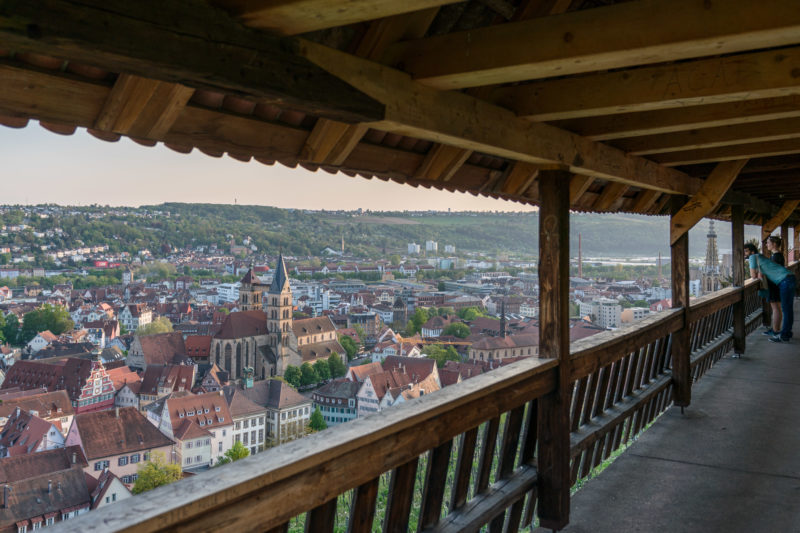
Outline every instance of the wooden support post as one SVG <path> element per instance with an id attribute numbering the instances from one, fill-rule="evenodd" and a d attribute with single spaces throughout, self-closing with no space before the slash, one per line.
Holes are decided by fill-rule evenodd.
<path id="1" fill-rule="evenodd" d="M 559 359 L 557 388 L 555 392 L 540 399 L 539 404 L 539 439 L 538 471 L 539 477 L 538 510 L 541 527 L 558 530 L 566 526 L 569 520 L 570 492 L 570 401 L 571 397 L 568 302 L 569 256 L 569 188 L 565 184 L 572 177 L 569 172 L 548 170 L 539 173 L 540 209 L 539 265 L 540 301 L 540 357 Z"/>
<path id="2" fill-rule="evenodd" d="M 800 223 L 794 227 L 793 233 L 794 243 L 794 261 L 800 261 Z"/>
<path id="3" fill-rule="evenodd" d="M 774 225 L 771 230 L 772 220 L 762 223 L 761 234 L 761 254 L 768 258 L 771 255 L 766 244 L 769 236 L 774 228 Z M 762 313 L 761 317 L 763 326 L 771 329 L 771 308 L 767 298 L 762 298 Z"/>
<path id="4" fill-rule="evenodd" d="M 682 408 L 690 405 L 691 395 L 690 350 L 689 325 L 686 321 L 688 314 L 684 312 L 684 323 L 682 328 L 674 333 L 672 337 L 672 363 L 673 397 L 674 403 Z M 672 308 L 680 307 L 687 311 L 689 306 L 689 273 L 688 256 L 689 246 L 688 231 L 683 233 L 671 244 L 671 272 L 672 294 Z M 671 200 L 671 229 L 675 222 L 675 218 L 687 201 L 686 197 L 674 196 Z"/>
<path id="5" fill-rule="evenodd" d="M 781 224 L 781 231 L 780 235 L 782 240 L 782 251 L 787 264 L 791 263 L 791 258 L 788 254 L 789 246 L 789 224 Z"/>
<path id="6" fill-rule="evenodd" d="M 732 233 L 732 267 L 733 285 L 736 287 L 743 287 L 745 278 L 745 270 L 743 245 L 744 241 L 744 209 L 742 205 L 731 205 Z M 742 299 L 733 305 L 734 347 L 734 352 L 736 356 L 740 356 L 745 352 L 746 344 L 744 294 L 742 294 Z"/>

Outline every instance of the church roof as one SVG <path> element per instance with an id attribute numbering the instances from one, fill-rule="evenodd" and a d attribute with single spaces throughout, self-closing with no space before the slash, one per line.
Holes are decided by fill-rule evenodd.
<path id="1" fill-rule="evenodd" d="M 245 284 L 258 285 L 263 284 L 258 276 L 254 274 L 252 267 L 247 272 L 242 279 L 240 283 Z"/>
<path id="2" fill-rule="evenodd" d="M 288 288 L 289 280 L 284 260 L 282 254 L 279 257 L 276 270 L 274 274 L 272 282 L 269 289 L 269 293 L 274 294 L 279 294 Z"/>

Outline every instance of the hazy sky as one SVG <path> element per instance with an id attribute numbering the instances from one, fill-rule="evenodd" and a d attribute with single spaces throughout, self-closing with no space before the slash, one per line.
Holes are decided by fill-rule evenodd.
<path id="1" fill-rule="evenodd" d="M 32 120 L 25 129 L 12 129 L 0 125 L 0 177 L 4 186 L 0 190 L 0 204 L 36 204 L 41 203 L 123 205 L 134 206 L 172 201 L 252 204 L 313 209 L 353 209 L 360 208 L 380 210 L 426 209 L 481 210 L 530 210 L 530 207 L 515 203 L 463 194 L 419 188 L 387 182 L 307 171 L 301 168 L 290 169 L 280 165 L 266 166 L 256 162 L 242 163 L 226 156 L 219 158 L 209 157 L 196 150 L 185 156 L 161 146 L 145 147 L 124 138 L 114 144 L 99 140 L 81 129 L 71 136 L 63 136 L 47 131 Z"/>

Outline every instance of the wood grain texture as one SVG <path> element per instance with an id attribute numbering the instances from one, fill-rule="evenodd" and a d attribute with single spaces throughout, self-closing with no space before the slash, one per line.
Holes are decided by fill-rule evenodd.
<path id="1" fill-rule="evenodd" d="M 32 0 L 24 2 L 0 2 L 0 35 L 6 47 L 81 62 L 114 72 L 131 74 L 196 88 L 206 88 L 264 101 L 347 122 L 375 120 L 383 117 L 383 105 L 292 52 L 292 43 L 261 31 L 246 28 L 232 19 L 223 11 L 193 0 L 176 0 L 171 2 L 110 0 Z M 180 29 L 164 22 L 180 19 Z"/>
<path id="2" fill-rule="evenodd" d="M 675 405 L 682 407 L 688 406 L 691 401 L 691 381 L 689 359 L 689 329 L 686 320 L 686 311 L 689 306 L 689 238 L 687 231 L 677 238 L 671 246 L 671 268 L 672 302 L 673 308 L 683 308 L 683 320 L 682 327 L 672 335 L 672 355 L 673 398 Z M 675 214 L 679 213 L 686 202 L 685 198 L 675 197 L 672 200 L 671 210 L 674 218 Z"/>
<path id="3" fill-rule="evenodd" d="M 644 0 L 567 13 L 434 36 L 395 45 L 388 51 L 388 63 L 402 65 L 405 70 L 426 85 L 448 90 L 554 77 L 707 56 L 712 45 L 716 54 L 794 44 L 800 27 L 800 18 L 793 0 L 768 0 L 759 17 L 741 17 L 751 7 L 750 0 L 729 0 L 723 4 L 698 2 L 694 0 Z M 645 32 L 630 31 L 630 27 L 647 27 Z"/>
<path id="4" fill-rule="evenodd" d="M 569 270 L 569 188 L 562 185 L 570 179 L 569 174 L 562 171 L 541 171 L 539 175 L 540 196 L 541 200 L 539 248 L 540 318 L 540 357 L 559 360 L 559 386 L 555 393 L 539 399 L 539 473 L 540 477 L 538 511 L 541 526 L 553 529 L 562 529 L 569 521 L 570 460 L 569 453 L 571 375 L 569 346 L 568 287 Z"/>

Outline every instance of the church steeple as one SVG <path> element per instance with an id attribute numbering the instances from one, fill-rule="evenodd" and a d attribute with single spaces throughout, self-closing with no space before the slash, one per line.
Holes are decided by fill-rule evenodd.
<path id="1" fill-rule="evenodd" d="M 280 254 L 268 293 L 267 310 L 267 325 L 269 342 L 277 356 L 282 358 L 286 355 L 293 318 L 293 300 L 286 266 L 282 254 Z"/>
<path id="2" fill-rule="evenodd" d="M 714 229 L 714 222 L 712 219 L 709 223 L 709 229 L 707 235 L 707 246 L 705 263 L 704 267 L 701 271 L 701 290 L 704 295 L 719 290 L 721 287 L 717 241 L 717 235 Z"/>

